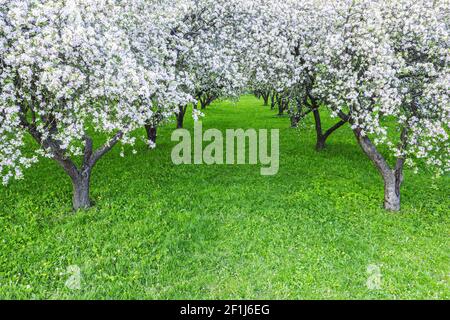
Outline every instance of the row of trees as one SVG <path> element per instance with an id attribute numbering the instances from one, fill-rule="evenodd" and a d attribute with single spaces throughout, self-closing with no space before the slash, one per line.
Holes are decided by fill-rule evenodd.
<path id="1" fill-rule="evenodd" d="M 359 145 L 381 174 L 385 187 L 385 209 L 396 211 L 400 210 L 400 188 L 403 181 L 403 171 L 405 164 L 417 169 L 419 164 L 437 169 L 438 174 L 448 172 L 450 165 L 448 132 L 450 120 L 449 88 L 450 70 L 449 30 L 450 16 L 449 4 L 445 1 L 412 0 L 372 1 L 343 0 L 339 1 L 288 1 L 268 3 L 260 27 L 260 39 L 263 44 L 253 58 L 254 83 L 257 89 L 268 92 L 273 91 L 282 96 L 283 105 L 279 107 L 288 109 L 293 127 L 309 113 L 313 113 L 317 135 L 317 149 L 322 150 L 329 135 L 348 123 Z M 320 112 L 325 107 L 338 121 L 330 128 L 322 128 Z"/>
<path id="2" fill-rule="evenodd" d="M 178 127 L 182 127 L 188 104 L 194 104 L 194 118 L 216 98 L 239 96 L 243 90 L 250 89 L 279 109 L 279 113 L 288 112 L 294 127 L 309 113 L 314 114 L 317 136 L 317 149 L 321 150 L 332 133 L 348 123 L 359 144 L 380 172 L 385 182 L 385 208 L 391 210 L 400 210 L 400 192 L 404 165 L 416 166 L 423 162 L 443 173 L 450 169 L 448 127 L 450 116 L 448 93 L 450 53 L 449 48 L 449 8 L 445 0 L 304 0 L 163 0 L 159 1 L 139 0 L 0 0 L 0 171 L 5 185 L 13 178 L 21 178 L 24 170 L 44 156 L 56 160 L 70 177 L 74 186 L 73 207 L 77 209 L 90 207 L 89 192 L 91 172 L 97 161 L 118 143 L 135 145 L 135 129 L 145 128 L 150 147 L 155 145 L 158 126 L 175 119 Z M 337 120 L 332 128 L 322 128 L 320 110 L 327 108 Z M 110 136 L 104 145 L 94 149 L 92 137 L 94 131 Z M 30 135 L 37 144 L 35 150 L 25 140 Z M 77 156 L 82 158 L 81 164 L 76 163 Z"/>
<path id="3" fill-rule="evenodd" d="M 40 156 L 49 157 L 58 162 L 73 182 L 73 205 L 75 209 L 90 207 L 89 192 L 91 172 L 96 163 L 118 143 L 134 145 L 137 139 L 131 135 L 137 129 L 145 126 L 150 145 L 154 145 L 158 126 L 175 116 L 181 128 L 187 104 L 195 102 L 196 97 L 202 97 L 205 84 L 217 95 L 229 95 L 236 90 L 239 72 L 233 50 L 239 50 L 238 42 L 241 12 L 237 1 L 196 0 L 190 1 L 95 0 L 0 0 L 0 171 L 5 185 L 13 178 L 21 178 L 24 170 L 37 161 Z M 95 131 L 111 137 L 103 145 L 94 150 L 92 135 Z M 32 152 L 25 139 L 28 134 L 37 142 L 37 148 Z M 75 159 L 81 155 L 82 164 L 77 165 Z"/>

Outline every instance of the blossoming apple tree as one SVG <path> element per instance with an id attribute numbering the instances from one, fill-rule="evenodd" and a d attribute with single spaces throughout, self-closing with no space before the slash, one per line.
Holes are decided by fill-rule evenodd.
<path id="1" fill-rule="evenodd" d="M 213 99 L 221 97 L 237 96 L 246 84 L 245 77 L 241 70 L 242 60 L 239 58 L 246 45 L 242 27 L 248 2 L 233 0 L 187 0 L 174 3 L 172 19 L 169 24 L 171 31 L 168 41 L 176 57 L 176 71 L 178 82 L 182 84 L 183 92 L 196 99 L 204 109 Z M 180 104 L 177 114 L 177 128 L 183 127 L 184 118 L 187 108 L 187 104 Z M 194 119 L 200 115 L 199 111 L 195 107 L 193 112 Z"/>
<path id="2" fill-rule="evenodd" d="M 322 63 L 322 51 L 326 45 L 326 35 L 329 29 L 328 18 L 330 7 L 327 2 L 314 0 L 304 1 L 289 1 L 265 1 L 261 14 L 260 25 L 256 25 L 254 32 L 254 45 L 257 49 L 249 60 L 251 64 L 251 87 L 264 91 L 268 88 L 273 91 L 272 100 L 272 105 L 277 104 L 281 116 L 286 109 L 289 114 L 292 127 L 297 127 L 300 120 L 310 113 L 314 115 L 316 134 L 317 138 L 316 149 L 322 150 L 328 137 L 347 122 L 342 120 L 324 131 L 322 124 L 319 108 L 324 104 L 313 92 L 316 85 L 317 72 Z"/>
<path id="3" fill-rule="evenodd" d="M 333 1 L 331 13 L 330 27 L 323 53 L 323 64 L 320 71 L 316 93 L 324 100 L 334 116 L 350 123 L 356 139 L 364 152 L 374 164 L 383 178 L 385 187 L 384 205 L 386 209 L 396 211 L 400 210 L 400 188 L 403 181 L 404 164 L 414 165 L 423 160 L 425 165 L 437 167 L 439 174 L 449 170 L 449 150 L 448 129 L 450 110 L 448 94 L 450 51 L 448 45 L 448 12 L 445 1 L 345 1 Z"/>
<path id="4" fill-rule="evenodd" d="M 53 158 L 71 178 L 73 186 L 73 209 L 90 207 L 89 190 L 92 169 L 99 160 L 118 143 L 134 144 L 135 140 L 130 134 L 135 128 L 142 127 L 153 116 L 152 105 L 163 96 L 177 97 L 177 86 L 169 80 L 175 77 L 159 65 L 159 59 L 149 60 L 149 54 L 145 57 L 136 55 L 128 34 L 113 18 L 123 14 L 122 8 L 111 1 L 76 0 L 72 1 L 0 0 L 0 170 L 5 185 L 12 177 L 21 178 L 24 169 L 36 162 L 39 156 Z M 100 132 L 109 137 L 103 145 L 95 149 L 91 132 Z M 26 134 L 31 136 L 36 144 L 27 143 Z M 77 157 L 81 155 L 81 164 L 77 165 Z"/>

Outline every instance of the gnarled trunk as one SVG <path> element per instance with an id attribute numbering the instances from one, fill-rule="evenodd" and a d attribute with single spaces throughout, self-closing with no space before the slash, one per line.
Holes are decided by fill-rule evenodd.
<path id="1" fill-rule="evenodd" d="M 73 187 L 73 208 L 75 211 L 91 208 L 91 203 L 89 195 L 90 193 L 90 182 L 92 170 L 100 158 L 101 158 L 114 147 L 123 136 L 123 132 L 119 132 L 100 148 L 94 151 L 92 139 L 88 137 L 85 137 L 84 157 L 80 169 L 78 169 L 74 162 L 68 158 L 63 156 L 60 152 L 54 155 L 54 159 L 60 164 L 66 173 L 70 176 Z"/>
<path id="2" fill-rule="evenodd" d="M 91 202 L 89 197 L 90 191 L 90 186 L 91 168 L 87 168 L 81 172 L 77 176 L 72 178 L 73 190 L 73 210 L 87 209 L 91 206 Z"/>
<path id="3" fill-rule="evenodd" d="M 198 99 L 200 103 L 201 109 L 201 110 L 205 110 L 207 107 L 211 105 L 214 100 L 216 100 L 216 96 L 212 94 L 204 94 L 204 95 L 199 97 Z"/>
<path id="4" fill-rule="evenodd" d="M 396 212 L 400 210 L 401 203 L 400 202 L 400 188 L 403 181 L 403 174 L 404 158 L 398 158 L 394 169 L 392 169 L 382 155 L 378 151 L 371 141 L 367 136 L 361 134 L 361 129 L 357 128 L 353 130 L 358 142 L 365 153 L 374 164 L 384 180 L 384 208 L 387 210 Z"/>
<path id="5" fill-rule="evenodd" d="M 66 154 L 66 150 L 61 148 L 61 142 L 50 135 L 45 136 L 37 129 L 35 119 L 30 123 L 24 118 L 21 119 L 23 127 L 26 128 L 35 141 L 42 147 L 51 151 L 54 160 L 62 167 L 65 172 L 71 179 L 73 187 L 73 208 L 76 210 L 89 208 L 92 205 L 89 197 L 91 172 L 97 161 L 113 148 L 123 137 L 123 132 L 119 131 L 107 142 L 101 147 L 94 151 L 92 139 L 86 135 L 84 137 L 85 146 L 84 147 L 84 154 L 82 164 L 79 169 L 74 162 Z M 51 134 L 57 133 L 57 127 L 55 118 L 44 119 L 51 128 Z"/>
<path id="6" fill-rule="evenodd" d="M 395 171 L 385 173 L 383 176 L 384 182 L 384 209 L 391 211 L 400 211 L 400 191 L 401 181 L 396 176 Z"/>
<path id="7" fill-rule="evenodd" d="M 314 108 L 313 113 L 315 121 L 316 137 L 316 150 L 319 151 L 323 150 L 325 146 L 326 139 L 323 135 L 322 131 L 320 114 L 318 109 L 316 108 Z"/>

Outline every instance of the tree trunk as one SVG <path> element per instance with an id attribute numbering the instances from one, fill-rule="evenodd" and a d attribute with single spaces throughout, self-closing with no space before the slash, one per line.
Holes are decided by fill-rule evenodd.
<path id="1" fill-rule="evenodd" d="M 297 115 L 293 114 L 292 114 L 290 118 L 291 122 L 291 128 L 298 128 L 299 118 Z"/>
<path id="2" fill-rule="evenodd" d="M 28 131 L 35 141 L 44 148 L 50 150 L 53 154 L 53 158 L 63 169 L 67 175 L 71 178 L 73 187 L 73 208 L 76 210 L 89 208 L 91 204 L 89 197 L 90 181 L 92 169 L 98 161 L 101 158 L 117 144 L 123 136 L 123 132 L 119 131 L 101 147 L 94 151 L 92 139 L 86 135 L 84 137 L 85 144 L 82 164 L 80 170 L 70 158 L 65 155 L 65 150 L 61 148 L 61 142 L 49 136 L 43 137 L 42 133 L 37 130 L 35 122 L 31 123 L 27 122 L 26 119 L 22 119 L 22 124 Z M 57 128 L 56 125 L 53 130 L 56 132 Z M 56 121 L 54 121 L 53 125 L 55 125 Z"/>
<path id="3" fill-rule="evenodd" d="M 178 114 L 177 117 L 177 128 L 179 129 L 183 128 L 184 118 L 184 114 Z"/>
<path id="4" fill-rule="evenodd" d="M 204 93 L 203 95 L 201 95 L 196 99 L 199 101 L 201 110 L 204 110 L 207 106 L 207 97 Z"/>
<path id="5" fill-rule="evenodd" d="M 90 189 L 90 182 L 91 172 L 92 168 L 86 168 L 74 178 L 72 178 L 73 190 L 73 209 L 76 211 L 81 209 L 87 209 L 91 206 L 91 202 L 89 197 Z"/>
<path id="6" fill-rule="evenodd" d="M 184 122 L 184 117 L 186 112 L 187 106 L 179 106 L 179 112 L 178 112 L 176 117 L 177 119 L 177 127 L 178 129 L 183 128 Z"/>
<path id="7" fill-rule="evenodd" d="M 269 91 L 266 91 L 262 93 L 262 95 L 264 102 L 264 106 L 268 106 L 270 93 Z"/>
<path id="8" fill-rule="evenodd" d="M 284 99 L 281 98 L 279 101 L 278 106 L 278 116 L 283 116 L 284 114 L 285 104 Z"/>
<path id="9" fill-rule="evenodd" d="M 403 181 L 403 174 L 404 158 L 398 158 L 395 168 L 392 169 L 382 155 L 381 155 L 368 137 L 361 134 L 361 129 L 358 128 L 353 130 L 358 142 L 365 153 L 374 164 L 384 180 L 384 208 L 387 210 L 397 212 L 400 210 L 400 188 Z"/>
<path id="10" fill-rule="evenodd" d="M 151 145 L 156 143 L 157 135 L 157 127 L 150 125 L 145 125 L 145 127 L 149 144 L 150 145 Z"/>
<path id="11" fill-rule="evenodd" d="M 313 113 L 315 121 L 316 137 L 316 149 L 317 151 L 321 151 L 324 149 L 326 140 L 322 133 L 321 121 L 320 114 L 319 110 L 316 108 L 314 108 Z"/>
<path id="12" fill-rule="evenodd" d="M 204 108 L 207 109 L 205 108 L 209 106 L 218 98 L 215 95 L 207 95 L 205 102 L 205 104 Z"/>
<path id="13" fill-rule="evenodd" d="M 325 149 L 326 141 L 326 137 L 322 135 L 318 135 L 317 137 L 316 144 L 315 149 L 316 147 L 316 151 L 320 151 L 319 152 Z"/>
<path id="14" fill-rule="evenodd" d="M 386 172 L 383 176 L 384 182 L 384 209 L 391 211 L 400 211 L 400 191 L 401 181 L 397 180 L 395 172 Z"/>
<path id="15" fill-rule="evenodd" d="M 271 95 L 271 109 L 272 111 L 275 107 L 276 103 L 276 94 L 273 92 Z"/>
<path id="16" fill-rule="evenodd" d="M 313 109 L 313 113 L 315 121 L 316 137 L 316 150 L 318 151 L 322 151 L 325 147 L 327 138 L 335 131 L 346 123 L 347 123 L 347 120 L 342 120 L 337 123 L 332 127 L 328 129 L 325 133 L 323 133 L 321 121 L 321 118 L 319 110 L 316 104 L 314 103 L 312 107 Z"/>

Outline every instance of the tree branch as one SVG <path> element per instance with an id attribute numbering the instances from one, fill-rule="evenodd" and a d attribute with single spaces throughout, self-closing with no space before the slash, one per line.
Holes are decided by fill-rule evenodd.
<path id="1" fill-rule="evenodd" d="M 347 123 L 347 121 L 343 120 L 340 121 L 326 131 L 323 136 L 326 138 L 330 135 L 336 130 L 343 126 L 343 125 Z"/>
<path id="2" fill-rule="evenodd" d="M 99 159 L 113 148 L 120 140 L 123 136 L 123 132 L 119 131 L 118 133 L 105 144 L 100 148 L 96 150 L 94 154 L 92 155 L 89 164 L 92 168 L 93 167 Z"/>

